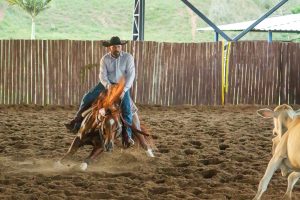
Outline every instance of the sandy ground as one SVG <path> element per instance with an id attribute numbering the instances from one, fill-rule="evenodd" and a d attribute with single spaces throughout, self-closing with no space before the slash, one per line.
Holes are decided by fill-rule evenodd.
<path id="1" fill-rule="evenodd" d="M 0 113 L 0 199 L 128 199 L 253 199 L 259 182 L 271 157 L 272 120 L 262 119 L 256 115 L 257 106 L 201 106 L 197 107 L 189 106 L 164 107 L 158 106 L 139 106 L 139 113 L 144 123 L 152 132 L 157 149 L 155 152 L 156 158 L 148 158 L 142 148 L 126 149 L 116 148 L 113 153 L 102 153 L 96 163 L 89 166 L 87 172 L 82 172 L 74 168 L 59 170 L 53 167 L 54 162 L 61 158 L 68 148 L 74 136 L 64 128 L 63 123 L 70 119 L 76 111 L 76 107 L 42 106 L 5 106 L 1 105 Z M 286 178 L 281 176 L 278 170 L 273 178 L 263 199 L 281 199 L 286 189 Z M 78 165 L 91 150 L 90 146 L 84 146 L 74 157 L 74 163 Z M 295 198 L 300 200 L 300 186 L 296 184 L 294 191 Z"/>

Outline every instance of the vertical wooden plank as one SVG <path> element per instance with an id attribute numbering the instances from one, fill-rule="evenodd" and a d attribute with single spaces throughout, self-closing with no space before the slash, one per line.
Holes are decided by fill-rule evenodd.
<path id="1" fill-rule="evenodd" d="M 296 82 L 295 85 L 296 89 L 296 93 L 295 96 L 296 96 L 295 100 L 295 104 L 300 104 L 300 77 L 299 79 L 300 75 L 300 62 L 298 62 L 297 58 L 299 58 L 300 52 L 300 44 L 298 43 L 295 44 L 296 48 L 295 53 L 295 57 L 294 57 L 295 59 L 293 63 L 294 63 L 293 66 L 296 70 L 296 73 L 294 74 Z"/>
<path id="2" fill-rule="evenodd" d="M 56 104 L 59 105 L 63 104 L 63 94 L 62 81 L 63 77 L 62 72 L 62 45 L 63 41 L 62 40 L 58 40 L 57 43 L 57 53 L 56 51 L 57 61 L 56 76 L 57 80 L 56 91 L 57 97 L 56 102 L 57 100 Z"/>
<path id="3" fill-rule="evenodd" d="M 263 86 L 263 92 L 262 97 L 263 101 L 262 103 L 263 105 L 267 105 L 267 101 L 268 93 L 267 94 L 268 86 L 268 69 L 267 62 L 269 58 L 268 57 L 268 50 L 266 45 L 268 44 L 264 42 L 263 44 L 262 42 L 262 46 L 261 50 L 263 51 L 264 57 L 260 60 L 262 60 L 262 64 L 264 72 L 262 77 L 263 83 L 262 88 Z"/>
<path id="4" fill-rule="evenodd" d="M 60 43 L 56 40 L 53 40 L 52 47 L 52 63 L 53 77 L 52 75 L 53 80 L 52 80 L 53 85 L 52 89 L 53 100 L 53 104 L 56 105 L 58 104 L 57 96 L 58 94 L 58 86 L 59 82 L 57 74 L 58 74 L 58 66 L 59 62 L 58 53 L 58 43 Z"/>
<path id="5" fill-rule="evenodd" d="M 24 46 L 24 40 L 19 40 L 19 45 L 18 49 L 19 55 L 18 63 L 19 69 L 19 74 L 18 81 L 19 79 L 18 90 L 19 90 L 18 95 L 17 103 L 20 104 L 24 103 L 23 102 L 23 92 L 24 94 L 23 88 L 24 82 L 23 78 L 24 78 L 23 72 L 24 66 L 24 56 L 23 52 Z"/>
<path id="6" fill-rule="evenodd" d="M 255 59 L 257 67 L 258 67 L 257 72 L 258 73 L 257 76 L 258 83 L 257 88 L 257 97 L 258 102 L 257 103 L 261 105 L 263 101 L 262 99 L 263 99 L 263 81 L 262 82 L 263 76 L 263 67 L 258 55 L 260 55 L 264 56 L 263 51 L 261 51 L 261 46 L 260 48 L 259 43 L 255 42 L 254 44 L 255 56 L 253 59 Z"/>
<path id="7" fill-rule="evenodd" d="M 136 90 L 135 99 L 137 103 L 141 103 L 142 102 L 142 98 L 143 92 L 141 92 L 143 88 L 143 76 L 142 76 L 144 68 L 143 66 L 142 51 L 142 46 L 141 42 L 134 42 L 135 46 L 135 50 L 137 57 L 136 65 L 138 69 L 138 74 L 136 84 Z"/>
<path id="8" fill-rule="evenodd" d="M 272 85 L 272 99 L 271 104 L 279 104 L 278 99 L 279 101 L 279 86 L 278 69 L 280 64 L 279 61 L 280 56 L 279 55 L 280 49 L 280 45 L 277 41 L 273 47 L 273 56 L 274 54 L 272 70 L 273 70 L 273 75 L 274 79 Z"/>
<path id="9" fill-rule="evenodd" d="M 93 66 L 88 70 L 89 72 L 89 79 L 88 90 L 89 90 L 94 87 L 96 86 L 96 82 L 95 78 L 96 70 L 95 71 L 96 67 L 92 64 L 94 64 L 93 61 L 93 51 L 92 47 L 93 45 L 92 41 L 86 41 L 87 48 L 86 49 L 86 65 Z"/>
<path id="10" fill-rule="evenodd" d="M 13 83 L 12 76 L 13 76 L 12 65 L 13 51 L 12 53 L 13 40 L 9 40 L 8 55 L 9 55 L 8 60 L 8 73 L 7 82 L 8 90 L 7 94 L 8 94 L 7 104 L 11 104 L 12 102 L 12 81 Z"/>
<path id="11" fill-rule="evenodd" d="M 2 89 L 3 93 L 2 100 L 3 104 L 7 104 L 8 92 L 7 80 L 8 76 L 8 67 L 9 51 L 8 50 L 9 46 L 9 40 L 4 40 L 3 42 L 3 46 L 4 58 L 5 58 L 3 62 L 3 73 L 2 75 L 3 79 L 2 78 L 3 91 Z"/>
<path id="12" fill-rule="evenodd" d="M 42 40 L 42 47 L 41 45 L 42 53 L 42 67 L 43 85 L 42 92 L 43 90 L 43 96 L 42 100 L 43 105 L 47 105 L 48 103 L 48 95 L 47 97 L 48 89 L 48 77 L 47 54 L 48 54 L 47 47 L 47 40 Z"/>
<path id="13" fill-rule="evenodd" d="M 203 58 L 203 48 L 204 44 L 202 42 L 200 45 L 199 43 L 198 53 L 199 51 L 198 64 L 198 74 L 199 78 L 198 83 L 198 102 L 199 104 L 203 104 L 203 86 L 202 88 L 203 84 L 203 70 L 204 68 L 203 61 L 204 63 Z"/>
<path id="14" fill-rule="evenodd" d="M 25 40 L 25 50 L 24 54 L 25 58 L 25 65 L 24 74 L 25 84 L 24 102 L 27 104 L 29 104 L 30 92 L 31 89 L 30 84 L 31 60 L 31 41 L 29 40 Z"/>
<path id="15" fill-rule="evenodd" d="M 68 40 L 68 58 L 69 80 L 69 104 L 72 105 L 76 105 L 75 96 L 75 89 L 74 84 L 75 86 L 74 75 L 73 57 L 74 45 L 74 41 L 72 40 Z"/>
<path id="16" fill-rule="evenodd" d="M 172 89 L 174 81 L 174 72 L 172 70 L 173 53 L 172 44 L 170 43 L 168 43 L 168 48 L 170 53 L 168 54 L 166 54 L 167 63 L 166 64 L 165 77 L 166 75 L 165 84 L 165 92 L 166 96 L 165 98 L 165 102 L 164 102 L 166 106 L 169 106 L 170 104 L 171 97 L 172 93 Z"/>
<path id="17" fill-rule="evenodd" d="M 256 66 L 251 59 L 251 57 L 250 56 L 246 56 L 248 57 L 249 74 L 249 78 L 250 78 L 249 82 L 249 86 L 248 88 L 250 96 L 249 101 L 250 104 L 255 104 L 255 83 L 256 85 L 255 81 L 256 79 L 255 74 L 255 70 Z M 247 52 L 244 53 L 247 55 L 248 55 L 249 49 L 249 44 L 248 47 Z"/>
<path id="18" fill-rule="evenodd" d="M 15 77 L 16 79 L 15 74 L 15 58 L 14 60 L 15 56 L 15 45 L 16 41 L 15 40 L 11 40 L 10 47 L 10 72 L 11 74 L 9 78 L 10 84 L 9 91 L 10 89 L 10 100 L 9 104 L 14 104 L 15 92 Z"/>
<path id="19" fill-rule="evenodd" d="M 77 67 L 76 64 L 77 64 L 75 59 L 76 59 L 77 52 L 77 48 L 78 42 L 73 40 L 72 39 L 70 48 L 71 52 L 70 59 L 70 64 L 72 77 L 71 90 L 70 94 L 72 99 L 72 105 L 78 105 L 77 95 L 78 93 L 78 86 L 75 84 L 77 83 L 78 84 L 78 82 L 76 82 L 77 78 L 78 73 L 77 75 L 76 71 Z"/>
<path id="20" fill-rule="evenodd" d="M 63 105 L 64 103 L 64 99 L 63 82 L 63 77 L 64 79 L 63 71 L 62 60 L 63 60 L 62 56 L 63 52 L 63 40 L 59 40 L 58 43 L 58 66 L 57 75 L 59 82 L 57 89 L 58 91 L 58 100 L 57 104 L 59 105 Z"/>
<path id="21" fill-rule="evenodd" d="M 31 47 L 32 51 L 31 56 L 31 102 L 32 104 L 36 104 L 36 79 L 37 75 L 36 70 L 36 42 L 37 41 L 33 40 L 31 42 Z"/>
<path id="22" fill-rule="evenodd" d="M 37 58 L 38 76 L 38 104 L 40 105 L 44 105 L 44 91 L 43 93 L 44 85 L 44 76 L 43 71 L 44 73 L 43 64 L 43 40 L 37 40 L 38 54 Z"/>
<path id="23" fill-rule="evenodd" d="M 6 57 L 5 59 L 4 48 L 4 40 L 0 40 L 0 104 L 4 104 L 3 98 L 4 96 L 4 86 L 3 82 L 4 78 L 4 66 L 5 68 L 4 64 Z"/>
<path id="24" fill-rule="evenodd" d="M 80 97 L 82 94 L 82 80 L 80 70 L 81 59 L 80 59 L 81 54 L 81 50 L 82 46 L 81 45 L 81 41 L 73 41 L 76 42 L 75 49 L 76 55 L 75 53 L 74 60 L 74 65 L 72 65 L 76 68 L 74 68 L 74 72 L 75 82 L 77 86 L 75 96 L 77 104 L 81 103 L 80 102 Z"/>
<path id="25" fill-rule="evenodd" d="M 294 61 L 295 54 L 296 50 L 295 49 L 295 45 L 292 43 L 288 43 L 289 51 L 289 66 L 290 70 L 289 89 L 289 104 L 294 104 L 295 102 L 295 95 L 296 85 L 294 79 L 295 81 L 295 74 L 297 74 L 297 72 L 294 66 L 295 66 L 293 61 Z"/>
<path id="26" fill-rule="evenodd" d="M 13 90 L 13 104 L 17 104 L 18 95 L 19 91 L 18 89 L 19 85 L 19 62 L 18 64 L 19 56 L 19 47 L 18 49 L 19 44 L 19 40 L 14 40 L 13 50 L 14 54 L 13 59 L 13 78 L 14 80 L 12 84 Z"/>
<path id="27" fill-rule="evenodd" d="M 221 89 L 222 81 L 221 83 L 222 78 L 221 80 L 222 72 L 222 59 L 221 61 L 222 55 L 222 42 L 219 42 L 219 51 L 218 55 L 219 69 L 219 79 L 220 77 L 219 82 L 220 86 L 219 87 L 219 91 L 218 95 L 219 95 L 218 101 L 219 101 L 218 105 L 221 105 Z M 230 66 L 232 66 L 232 63 L 230 63 Z"/>
<path id="28" fill-rule="evenodd" d="M 54 75 L 55 70 L 54 57 L 54 40 L 49 40 L 48 43 L 48 60 L 49 78 L 49 102 L 52 106 L 54 104 L 54 100 L 55 94 L 54 95 L 55 89 L 54 91 L 55 85 L 54 80 L 55 73 Z"/>
<path id="29" fill-rule="evenodd" d="M 146 79 L 145 86 L 147 92 L 144 100 L 146 103 L 147 104 L 153 104 L 153 102 L 151 100 L 152 82 L 152 75 L 151 77 L 153 70 L 154 72 L 154 67 L 155 67 L 151 61 L 150 58 L 153 60 L 154 55 L 155 56 L 154 52 L 155 50 L 154 46 L 154 42 L 151 41 L 147 43 L 147 47 L 143 53 L 145 57 L 146 63 L 145 70 L 146 74 L 145 75 Z M 150 53 L 147 53 L 148 52 Z"/>
<path id="30" fill-rule="evenodd" d="M 280 99 L 280 104 L 287 103 L 286 88 L 287 88 L 286 79 L 287 64 L 286 59 L 287 61 L 287 47 L 286 43 L 284 43 L 282 44 L 281 57 L 281 62 L 280 79 L 281 84 Z"/>
<path id="31" fill-rule="evenodd" d="M 61 91 L 62 96 L 61 105 L 66 105 L 68 92 L 67 84 L 68 80 L 67 66 L 66 63 L 67 59 L 66 58 L 67 44 L 67 40 L 61 40 L 61 71 L 62 75 L 61 76 L 62 80 L 61 83 L 61 87 L 62 93 Z"/>
<path id="32" fill-rule="evenodd" d="M 17 68 L 17 75 L 18 73 L 17 80 L 17 91 L 16 104 L 20 104 L 21 103 L 22 87 L 22 58 L 23 60 L 22 53 L 22 40 L 18 40 L 17 49 L 16 48 L 17 54 L 16 58 Z"/>
<path id="33" fill-rule="evenodd" d="M 172 63 L 171 68 L 172 66 L 172 72 L 173 76 L 172 80 L 170 80 L 172 84 L 169 84 L 173 86 L 170 89 L 171 96 L 170 97 L 170 105 L 174 105 L 176 102 L 176 98 L 175 98 L 177 94 L 176 92 L 178 91 L 177 85 L 178 73 L 178 56 L 175 56 L 178 54 L 178 50 L 179 50 L 176 44 L 174 42 L 172 45 Z"/>

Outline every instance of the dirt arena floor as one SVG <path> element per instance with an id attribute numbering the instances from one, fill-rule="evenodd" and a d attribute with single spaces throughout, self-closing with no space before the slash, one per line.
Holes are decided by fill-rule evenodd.
<path id="1" fill-rule="evenodd" d="M 76 111 L 76 107 L 42 106 L 2 106 L 0 108 L 0 199 L 115 199 L 119 200 L 136 199 L 212 199 L 216 200 L 237 199 L 252 199 L 255 195 L 258 184 L 271 157 L 272 137 L 272 119 L 263 119 L 256 115 L 256 110 L 264 107 L 252 106 L 176 106 L 172 107 L 152 106 L 139 105 L 139 113 L 143 122 L 152 132 L 157 149 L 155 152 L 156 158 L 148 158 L 142 148 L 136 148 L 124 150 L 116 148 L 113 153 L 102 153 L 96 163 L 90 165 L 85 173 L 74 168 L 59 170 L 54 168 L 54 162 L 61 158 L 67 150 L 73 139 L 74 135 L 66 131 L 63 123 L 71 119 Z M 286 191 L 287 180 L 277 171 L 270 183 L 267 192 L 263 195 L 263 199 L 281 199 Z M 74 163 L 78 165 L 91 150 L 90 146 L 84 146 L 74 157 Z M 300 199 L 300 184 L 296 184 L 294 191 L 295 199 Z"/>

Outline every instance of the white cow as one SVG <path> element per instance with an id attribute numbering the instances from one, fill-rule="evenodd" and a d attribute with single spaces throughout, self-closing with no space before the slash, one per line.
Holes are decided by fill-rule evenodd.
<path id="1" fill-rule="evenodd" d="M 292 195 L 292 191 L 293 187 L 300 177 L 300 110 L 295 111 L 289 106 L 285 104 L 276 107 L 273 111 L 269 109 L 261 109 L 256 112 L 260 115 L 265 118 L 274 118 L 274 126 L 273 133 L 276 137 L 272 140 L 273 142 L 272 152 L 273 156 L 270 161 L 264 175 L 259 184 L 257 193 L 253 200 L 259 200 L 263 194 L 266 190 L 270 180 L 276 170 L 280 168 L 283 176 L 285 176 L 290 172 L 291 172 L 288 177 L 288 185 L 286 193 L 285 198 L 291 199 Z"/>

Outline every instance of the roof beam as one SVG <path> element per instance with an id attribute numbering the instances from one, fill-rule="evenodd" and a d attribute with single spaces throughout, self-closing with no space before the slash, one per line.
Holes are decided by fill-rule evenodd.
<path id="1" fill-rule="evenodd" d="M 187 0 L 180 0 L 187 6 L 196 14 L 201 18 L 210 26 L 214 29 L 216 33 L 220 34 L 224 39 L 228 41 L 232 41 L 232 39 L 226 34 L 221 30 L 211 21 L 202 13 Z"/>
<path id="2" fill-rule="evenodd" d="M 262 21 L 265 19 L 279 8 L 289 0 L 283 0 L 280 2 L 271 9 L 268 12 L 263 15 L 252 24 L 246 29 L 244 30 L 235 37 L 234 36 L 233 41 L 238 41 L 240 39 L 246 34 L 250 31 L 257 25 Z"/>

